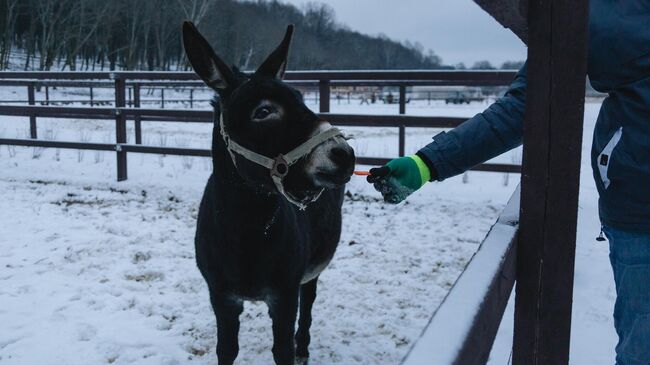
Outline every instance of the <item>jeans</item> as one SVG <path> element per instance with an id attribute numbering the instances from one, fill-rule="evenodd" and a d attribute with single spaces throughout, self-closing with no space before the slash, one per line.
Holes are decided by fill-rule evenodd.
<path id="1" fill-rule="evenodd" d="M 617 365 L 650 365 L 650 234 L 623 231 L 609 227 L 604 227 L 603 230 L 608 238 L 610 245 L 610 258 L 615 280 L 617 297 L 614 312 L 614 322 L 619 341 L 616 347 L 616 359 Z"/>

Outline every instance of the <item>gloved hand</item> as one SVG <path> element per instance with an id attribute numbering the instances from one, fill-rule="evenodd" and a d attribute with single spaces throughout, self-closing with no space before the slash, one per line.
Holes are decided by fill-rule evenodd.
<path id="1" fill-rule="evenodd" d="M 423 186 L 431 177 L 431 172 L 423 160 L 418 155 L 413 155 L 392 160 L 382 167 L 369 169 L 370 174 L 367 178 L 368 182 L 373 184 L 376 190 L 380 192 L 383 196 L 385 201 L 392 204 L 397 204 L 404 200 L 408 196 Z"/>

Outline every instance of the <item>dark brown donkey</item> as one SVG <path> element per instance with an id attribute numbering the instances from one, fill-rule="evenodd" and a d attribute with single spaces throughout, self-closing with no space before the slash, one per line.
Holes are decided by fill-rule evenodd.
<path id="1" fill-rule="evenodd" d="M 341 208 L 345 183 L 349 181 L 355 162 L 354 153 L 339 131 L 307 108 L 299 92 L 282 81 L 294 26 L 289 26 L 281 44 L 250 77 L 226 66 L 192 24 L 187 21 L 183 27 L 184 46 L 191 65 L 204 82 L 218 93 L 218 100 L 213 103 L 215 110 L 212 150 L 213 172 L 208 181 L 200 207 L 195 243 L 197 264 L 208 285 L 218 328 L 217 357 L 221 365 L 232 364 L 238 353 L 239 316 L 243 309 L 243 300 L 263 300 L 269 308 L 274 339 L 272 351 L 276 364 L 306 364 L 309 354 L 311 314 L 319 275 L 332 259 L 340 237 L 341 227 Z M 294 342 L 295 323 L 299 307 L 300 316 Z"/>

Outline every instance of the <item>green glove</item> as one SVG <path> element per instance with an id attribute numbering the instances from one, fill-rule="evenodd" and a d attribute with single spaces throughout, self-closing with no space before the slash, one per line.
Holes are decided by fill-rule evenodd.
<path id="1" fill-rule="evenodd" d="M 392 160 L 384 166 L 371 169 L 367 181 L 373 184 L 376 190 L 380 192 L 383 196 L 385 201 L 392 204 L 397 204 L 404 200 L 408 196 L 420 188 L 430 180 L 431 176 L 431 172 L 423 160 L 418 155 L 413 155 Z"/>

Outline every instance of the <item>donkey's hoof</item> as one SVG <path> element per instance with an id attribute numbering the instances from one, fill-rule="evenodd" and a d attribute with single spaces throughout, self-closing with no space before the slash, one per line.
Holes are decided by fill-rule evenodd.
<path id="1" fill-rule="evenodd" d="M 297 356 L 296 359 L 295 364 L 298 365 L 308 365 L 309 363 L 309 358 L 307 357 L 303 357 Z"/>

